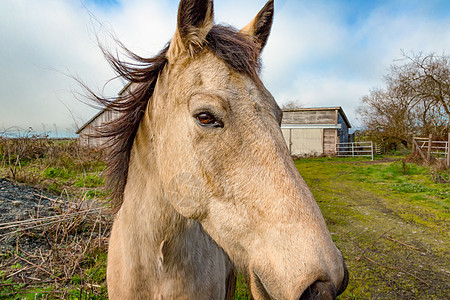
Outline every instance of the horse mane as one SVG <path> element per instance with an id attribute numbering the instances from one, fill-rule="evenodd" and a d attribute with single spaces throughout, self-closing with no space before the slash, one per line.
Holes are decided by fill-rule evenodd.
<path id="1" fill-rule="evenodd" d="M 89 89 L 90 99 L 105 109 L 118 112 L 118 117 L 111 122 L 107 122 L 95 128 L 95 132 L 91 136 L 95 138 L 102 138 L 107 140 L 104 146 L 106 150 L 105 159 L 107 165 L 106 174 L 106 186 L 113 199 L 113 203 L 116 208 L 120 207 L 123 199 L 123 194 L 127 179 L 131 149 L 141 120 L 144 115 L 148 102 L 152 96 L 158 77 L 168 62 L 166 54 L 170 46 L 170 42 L 154 58 L 144 58 L 127 49 L 121 42 L 116 40 L 119 46 L 133 62 L 124 62 L 101 46 L 100 47 L 106 59 L 118 75 L 129 82 L 128 93 L 114 97 L 108 98 L 97 95 Z M 257 85 L 262 85 L 258 75 L 260 70 L 260 48 L 254 40 L 231 27 L 220 25 L 215 25 L 208 34 L 203 48 L 208 49 L 227 64 L 233 70 L 250 76 Z"/>

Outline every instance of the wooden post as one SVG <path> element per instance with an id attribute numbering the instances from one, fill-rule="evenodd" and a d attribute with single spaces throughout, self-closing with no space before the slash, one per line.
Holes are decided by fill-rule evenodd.
<path id="1" fill-rule="evenodd" d="M 412 150 L 411 154 L 414 155 L 415 153 L 415 137 L 413 134 L 412 139 Z"/>
<path id="2" fill-rule="evenodd" d="M 422 150 L 419 144 L 417 142 L 415 138 L 414 141 L 415 147 L 417 151 L 425 162 L 427 159 L 423 152 L 422 151 Z"/>
<path id="3" fill-rule="evenodd" d="M 448 138 L 447 149 L 446 148 L 447 152 L 447 167 L 450 168 L 450 131 L 448 134 Z"/>
<path id="4" fill-rule="evenodd" d="M 340 144 L 340 139 L 338 144 L 338 131 L 336 128 L 335 133 L 335 156 L 339 156 L 338 155 L 340 151 L 340 149 L 339 146 L 340 148 L 339 142 Z M 338 112 L 336 110 L 336 119 L 337 117 Z"/>
<path id="5" fill-rule="evenodd" d="M 428 140 L 428 147 L 427 160 L 429 164 L 431 162 L 431 158 L 432 142 L 432 134 L 430 134 Z"/>
<path id="6" fill-rule="evenodd" d="M 292 155 L 292 128 L 290 128 L 289 131 L 289 150 L 291 157 Z"/>
<path id="7" fill-rule="evenodd" d="M 374 159 L 374 154 L 373 143 L 374 142 L 370 141 L 371 151 L 371 158 L 372 162 Z"/>

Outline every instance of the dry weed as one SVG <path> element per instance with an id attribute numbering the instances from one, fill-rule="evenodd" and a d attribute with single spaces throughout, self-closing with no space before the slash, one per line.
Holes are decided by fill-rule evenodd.
<path id="1" fill-rule="evenodd" d="M 84 295 L 98 296 L 105 294 L 104 275 L 105 261 L 97 261 L 98 257 L 106 254 L 107 244 L 111 222 L 107 209 L 86 198 L 70 202 L 64 200 L 52 199 L 54 215 L 46 216 L 41 216 L 39 211 L 28 219 L 0 224 L 0 240 L 15 239 L 15 249 L 5 257 L 0 260 L 0 270 L 4 270 L 0 277 L 0 298 L 8 296 L 14 296 L 23 292 L 20 288 L 27 287 L 33 289 L 52 286 L 51 296 L 65 298 L 70 293 L 80 293 Z"/>

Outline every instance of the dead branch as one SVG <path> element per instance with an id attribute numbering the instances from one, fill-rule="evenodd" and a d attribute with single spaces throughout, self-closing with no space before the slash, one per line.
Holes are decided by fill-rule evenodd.
<path id="1" fill-rule="evenodd" d="M 363 258 L 368 249 L 374 246 L 377 241 L 379 240 L 385 235 L 394 229 L 395 228 L 392 228 L 386 231 L 382 234 L 376 239 L 373 242 L 369 247 L 365 248 L 363 252 L 361 254 L 356 260 L 359 261 Z"/>
<path id="2" fill-rule="evenodd" d="M 415 250 L 419 250 L 418 251 L 423 250 L 421 249 L 416 247 L 405 243 L 395 239 L 388 235 L 387 234 L 386 239 L 387 239 L 400 244 L 407 247 L 411 248 Z"/>
<path id="3" fill-rule="evenodd" d="M 390 266 L 385 266 L 387 265 L 382 264 L 371 259 L 366 256 L 364 256 L 365 259 L 373 263 L 385 268 L 395 270 L 399 272 L 402 272 L 418 280 L 428 286 L 431 286 L 427 282 L 415 275 L 409 272 L 402 269 Z"/>
<path id="4" fill-rule="evenodd" d="M 6 276 L 6 279 L 10 278 L 18 274 L 19 274 L 24 271 L 31 269 L 33 267 L 24 267 L 26 268 L 22 268 L 19 270 Z"/>
<path id="5" fill-rule="evenodd" d="M 35 267 L 36 268 L 53 277 L 59 281 L 63 281 L 63 279 L 62 279 L 50 272 L 46 270 L 40 266 L 37 265 L 33 263 L 22 257 L 18 256 L 15 256 L 18 258 L 24 261 L 30 265 Z"/>
<path id="6" fill-rule="evenodd" d="M 33 195 L 42 199 L 48 200 L 54 203 L 54 204 L 57 203 L 61 204 L 65 204 L 69 203 L 67 201 L 63 201 L 56 199 L 52 198 L 36 193 L 33 194 Z"/>

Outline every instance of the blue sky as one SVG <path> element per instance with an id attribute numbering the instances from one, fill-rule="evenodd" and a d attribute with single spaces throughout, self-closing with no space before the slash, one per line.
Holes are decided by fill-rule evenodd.
<path id="1" fill-rule="evenodd" d="M 113 32 L 130 49 L 144 56 L 151 56 L 157 53 L 171 37 L 175 29 L 178 0 L 1 0 L 0 5 L 0 131 L 15 126 L 24 128 L 32 127 L 37 133 L 44 130 L 63 135 L 73 132 L 97 111 L 78 101 L 75 95 L 81 91 L 77 83 L 65 74 L 75 75 L 92 87 L 109 95 L 117 93 L 124 84 L 118 79 L 104 86 L 114 74 L 103 58 L 96 44 L 96 34 L 106 44 L 115 49 L 109 33 Z M 262 57 L 264 66 L 261 78 L 280 105 L 290 100 L 297 101 L 307 107 L 342 106 L 353 125 L 357 127 L 359 123 L 355 112 L 361 97 L 369 93 L 371 89 L 382 86 L 383 77 L 394 60 L 401 58 L 401 52 L 422 52 L 450 53 L 450 1 L 426 0 L 361 1 L 339 0 L 275 0 L 275 17 L 272 32 Z M 239 28 L 252 19 L 264 4 L 266 0 L 215 0 L 215 19 L 217 23 L 227 23 Z"/>
<path id="2" fill-rule="evenodd" d="M 104 9 L 108 10 L 109 9 L 119 9 L 121 5 L 121 1 L 115 0 L 90 0 L 85 2 L 88 4 L 92 4 L 100 8 L 100 9 Z"/>

